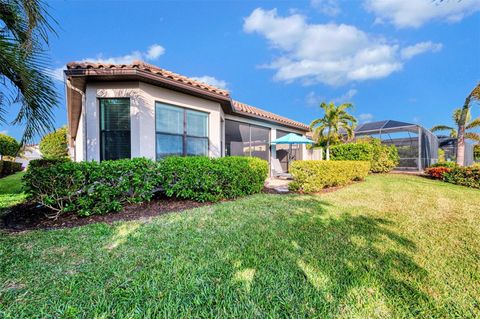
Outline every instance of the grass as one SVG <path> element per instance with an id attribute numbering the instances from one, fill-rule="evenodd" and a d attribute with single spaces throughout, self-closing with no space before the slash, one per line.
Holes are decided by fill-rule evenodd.
<path id="1" fill-rule="evenodd" d="M 441 318 L 450 317 L 473 318 L 480 316 L 480 191 L 412 176 L 378 175 L 338 191 L 315 196 L 263 194 L 148 220 L 116 223 L 112 225 L 97 224 L 71 229 L 0 235 L 0 318 L 63 317 L 115 318 L 198 317 L 277 318 L 281 317 L 394 318 Z"/>
<path id="2" fill-rule="evenodd" d="M 0 212 L 6 208 L 19 203 L 25 199 L 25 196 L 22 191 L 22 186 L 21 179 L 25 172 L 20 172 L 0 179 Z"/>

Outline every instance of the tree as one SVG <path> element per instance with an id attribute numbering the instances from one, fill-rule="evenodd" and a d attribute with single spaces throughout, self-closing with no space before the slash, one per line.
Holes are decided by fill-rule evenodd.
<path id="1" fill-rule="evenodd" d="M 20 147 L 19 143 L 12 137 L 4 134 L 0 134 L 0 160 L 2 160 L 4 156 L 13 157 L 15 157 Z"/>
<path id="2" fill-rule="evenodd" d="M 475 146 L 474 144 L 474 160 L 480 162 L 480 144 L 476 144 Z"/>
<path id="3" fill-rule="evenodd" d="M 63 127 L 55 131 L 44 136 L 40 142 L 39 147 L 41 153 L 44 158 L 51 159 L 55 159 L 64 158 L 68 157 L 68 151 L 67 128 Z"/>
<path id="4" fill-rule="evenodd" d="M 51 18 L 45 10 L 45 4 L 40 0 L 2 0 L 0 4 L 0 19 L 2 23 L 2 28 L 0 34 L 0 75 L 3 85 L 0 94 L 0 111 L 4 111 L 4 106 L 20 102 L 20 109 L 12 124 L 25 126 L 22 142 L 30 141 L 35 135 L 44 133 L 52 129 L 53 118 L 52 109 L 57 105 L 57 94 L 54 88 L 52 79 L 47 73 L 46 56 L 43 47 L 48 45 L 48 34 L 54 31 L 50 23 Z M 0 112 L 0 121 L 6 121 L 1 115 L 5 112 Z"/>
<path id="5" fill-rule="evenodd" d="M 326 147 L 326 159 L 330 160 L 330 145 L 339 140 L 352 139 L 354 135 L 354 129 L 357 121 L 354 116 L 348 114 L 347 109 L 352 108 L 352 104 L 346 103 L 337 106 L 333 103 L 327 104 L 323 101 L 320 106 L 324 112 L 324 116 L 311 122 L 310 128 L 313 133 L 313 140 L 320 144 L 324 143 Z"/>
<path id="6" fill-rule="evenodd" d="M 462 109 L 458 108 L 459 109 L 455 109 L 452 116 L 453 120 L 457 127 L 456 128 L 451 126 L 443 125 L 438 125 L 431 128 L 431 132 L 442 131 L 450 131 L 450 137 L 454 138 L 458 138 L 458 128 L 461 124 L 462 116 Z M 480 127 L 480 117 L 478 117 L 471 122 L 471 117 L 470 110 L 468 110 L 465 119 L 465 139 L 469 139 L 480 143 L 480 134 L 473 132 L 468 131 Z"/>
<path id="7" fill-rule="evenodd" d="M 458 127 L 457 148 L 457 164 L 464 166 L 465 142 L 466 137 L 465 132 L 467 120 L 467 115 L 469 114 L 471 105 L 472 102 L 480 100 L 480 84 L 477 85 L 470 93 L 465 100 L 464 104 L 461 110 L 461 114 Z"/>

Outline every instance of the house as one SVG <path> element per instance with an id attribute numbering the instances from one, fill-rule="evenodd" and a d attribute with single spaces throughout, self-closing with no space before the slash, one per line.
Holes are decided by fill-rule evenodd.
<path id="1" fill-rule="evenodd" d="M 75 161 L 92 160 L 98 161 L 112 159 L 145 157 L 157 160 L 170 155 L 204 155 L 212 157 L 219 157 L 231 155 L 248 156 L 256 156 L 271 162 L 273 158 L 278 158 L 284 166 L 288 158 L 286 146 L 271 146 L 270 141 L 292 132 L 303 136 L 310 130 L 307 125 L 234 100 L 227 91 L 160 68 L 140 61 L 128 65 L 79 62 L 69 63 L 65 71 L 66 81 L 69 142 L 72 157 Z M 309 156 L 304 146 L 299 146 L 294 150 L 296 159 L 303 159 Z"/>
<path id="2" fill-rule="evenodd" d="M 26 168 L 31 160 L 39 159 L 43 157 L 40 151 L 39 146 L 38 144 L 24 144 L 22 148 L 20 153 L 21 155 L 16 158 L 15 161 L 21 163 L 23 168 Z"/>

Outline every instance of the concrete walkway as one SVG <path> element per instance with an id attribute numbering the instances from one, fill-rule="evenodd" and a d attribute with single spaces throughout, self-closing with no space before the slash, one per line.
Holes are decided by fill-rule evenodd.
<path id="1" fill-rule="evenodd" d="M 273 191 L 277 193 L 283 193 L 281 194 L 289 193 L 288 184 L 292 181 L 287 179 L 282 179 L 270 177 L 266 180 L 265 185 L 266 188 Z"/>

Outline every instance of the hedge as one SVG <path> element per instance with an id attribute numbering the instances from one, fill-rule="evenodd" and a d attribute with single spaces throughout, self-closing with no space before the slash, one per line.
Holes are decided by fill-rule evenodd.
<path id="1" fill-rule="evenodd" d="M 124 203 L 141 202 L 150 200 L 159 180 L 158 164 L 152 160 L 141 158 L 114 161 L 92 162 L 67 162 L 45 167 L 38 166 L 29 167 L 24 177 L 25 190 L 31 200 L 46 206 L 55 211 L 57 216 L 61 213 L 73 211 L 82 216 L 97 214 L 102 214 L 114 211 L 120 211 Z"/>
<path id="2" fill-rule="evenodd" d="M 47 167 L 54 165 L 71 161 L 69 157 L 65 157 L 61 158 L 44 158 L 36 159 L 29 161 L 28 166 L 28 168 Z"/>
<path id="3" fill-rule="evenodd" d="M 206 157 L 169 157 L 160 162 L 160 169 L 162 177 L 162 181 L 160 185 L 164 190 L 167 196 L 193 200 L 202 202 L 207 201 L 217 201 L 223 199 L 235 198 L 260 192 L 263 189 L 265 180 L 268 174 L 268 162 L 254 157 L 227 157 L 215 159 L 211 159 Z"/>
<path id="4" fill-rule="evenodd" d="M 371 144 L 363 143 L 348 143 L 344 144 L 336 145 L 330 148 L 330 155 L 332 160 L 343 160 L 364 161 L 371 161 L 373 158 L 373 147 Z"/>
<path id="5" fill-rule="evenodd" d="M 290 169 L 293 179 L 289 186 L 291 190 L 309 193 L 317 192 L 327 187 L 338 186 L 345 185 L 353 181 L 363 180 L 369 173 L 371 166 L 370 162 L 366 161 L 325 161 L 309 160 L 307 161 L 296 161 L 292 163 Z"/>
<path id="6" fill-rule="evenodd" d="M 446 161 L 444 162 L 440 162 L 430 165 L 429 168 L 443 167 L 448 168 L 454 168 L 458 166 L 459 165 L 455 162 L 450 161 Z"/>
<path id="7" fill-rule="evenodd" d="M 332 146 L 330 152 L 332 160 L 371 161 L 371 173 L 385 173 L 390 171 L 398 165 L 399 161 L 398 151 L 394 145 L 389 146 L 383 145 L 379 139 L 369 138 L 360 139 L 355 143 L 349 143 Z"/>
<path id="8" fill-rule="evenodd" d="M 257 158 L 235 157 L 212 159 L 205 157 L 170 157 L 158 162 L 143 158 L 96 162 L 66 162 L 49 165 L 39 165 L 46 162 L 38 162 L 29 168 L 24 178 L 25 190 L 31 200 L 48 207 L 56 212 L 55 217 L 62 213 L 72 211 L 82 216 L 112 212 L 121 210 L 125 203 L 138 203 L 150 200 L 156 191 L 162 191 L 169 197 L 174 197 L 199 201 L 216 201 L 256 193 L 261 191 L 268 173 L 268 163 Z"/>
<path id="9" fill-rule="evenodd" d="M 480 167 L 475 166 L 467 167 L 460 167 L 460 166 L 451 169 L 443 173 L 443 181 L 451 183 L 461 185 L 474 188 L 480 188 Z"/>
<path id="10" fill-rule="evenodd" d="M 17 162 L 10 161 L 0 160 L 0 177 L 4 177 L 15 173 L 21 171 L 22 171 L 22 164 Z"/>

